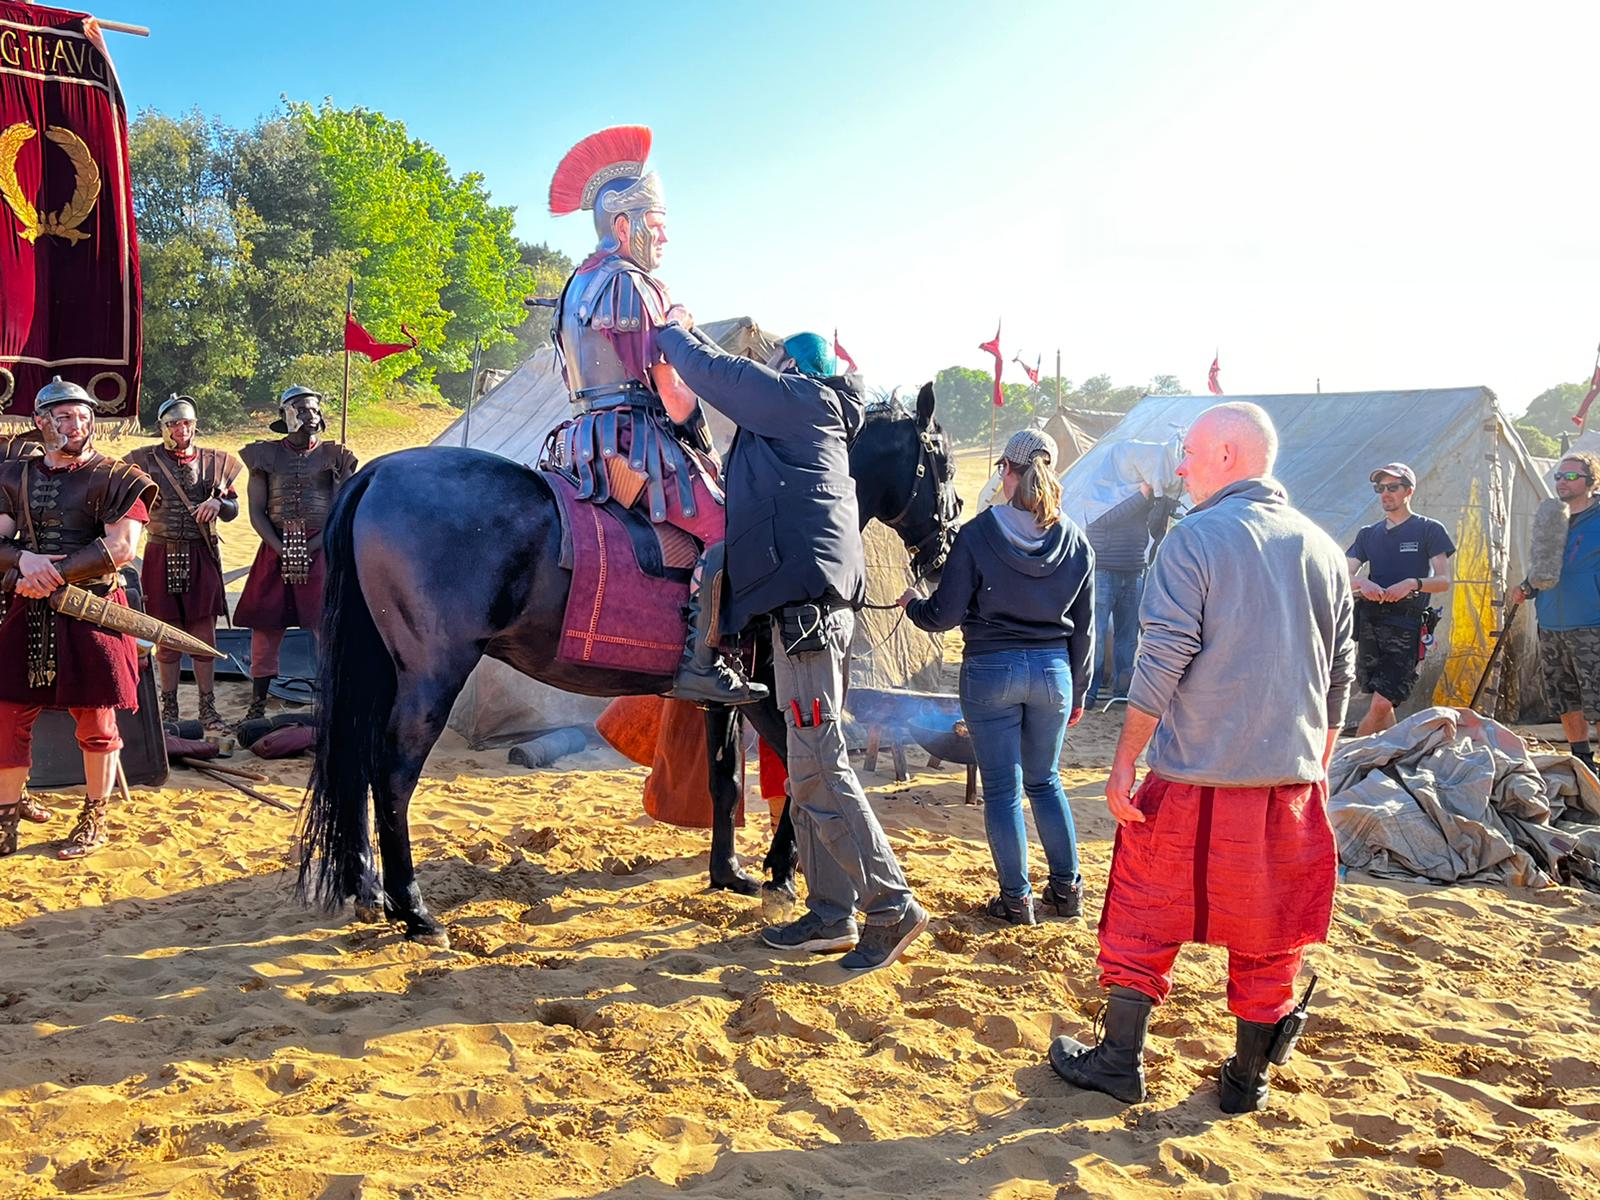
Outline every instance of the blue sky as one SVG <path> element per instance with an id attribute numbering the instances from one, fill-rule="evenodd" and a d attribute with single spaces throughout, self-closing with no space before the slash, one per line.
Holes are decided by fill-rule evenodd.
<path id="1" fill-rule="evenodd" d="M 517 206 L 519 233 L 580 256 L 593 242 L 587 217 L 550 218 L 543 207 L 550 173 L 568 145 L 608 123 L 649 123 L 668 196 L 670 242 L 661 275 L 702 320 L 747 313 L 776 330 L 835 327 L 875 383 L 914 383 L 951 362 L 986 365 L 978 346 L 1003 314 L 1005 353 L 1062 355 L 1069 380 L 1103 370 L 1123 384 L 1170 372 L 1198 390 L 1215 349 L 1230 393 L 1489 384 L 1515 410 L 1547 385 L 1588 375 L 1600 322 L 1592 48 L 1600 42 L 1600 4 L 1493 5 L 1469 3 L 1087 3 L 561 4 L 232 4 L 118 0 L 98 15 L 150 25 L 151 40 L 116 37 L 111 45 L 131 107 L 202 111 L 246 125 L 288 97 L 378 108 L 442 151 L 457 170 L 480 170 L 497 201 Z"/>

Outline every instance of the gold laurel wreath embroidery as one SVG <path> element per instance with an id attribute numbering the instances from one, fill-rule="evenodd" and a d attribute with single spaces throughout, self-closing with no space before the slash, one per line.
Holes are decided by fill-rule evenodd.
<path id="1" fill-rule="evenodd" d="M 85 142 L 70 130 L 57 126 L 47 127 L 45 137 L 60 147 L 73 165 L 75 177 L 74 193 L 65 206 L 56 213 L 41 215 L 23 192 L 16 172 L 16 161 L 23 145 L 36 135 L 36 130 L 24 123 L 17 123 L 0 132 L 0 193 L 23 226 L 18 235 L 32 243 L 42 234 L 59 237 L 74 244 L 90 237 L 80 227 L 92 212 L 101 190 L 101 173 Z"/>

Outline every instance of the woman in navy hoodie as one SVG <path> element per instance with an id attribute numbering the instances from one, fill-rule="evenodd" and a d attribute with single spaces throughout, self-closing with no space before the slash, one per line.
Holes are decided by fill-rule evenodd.
<path id="1" fill-rule="evenodd" d="M 1027 873 L 1027 842 L 1019 792 L 1026 791 L 1049 866 L 1049 881 L 1038 900 L 1061 917 L 1080 916 L 1082 897 L 1074 823 L 1060 780 L 1059 762 L 1066 728 L 1080 720 L 1093 657 L 1093 554 L 1082 531 L 1060 513 L 1060 485 L 1051 468 L 1057 449 L 1050 435 L 1030 429 L 1012 435 L 997 466 L 1004 472 L 996 504 L 960 529 L 936 592 L 924 600 L 909 591 L 900 600 L 912 622 L 930 633 L 961 626 L 965 647 L 959 686 L 962 710 L 975 751 L 984 794 L 986 829 L 1001 889 L 987 907 L 988 915 L 1015 924 L 1035 924 L 1035 898 Z"/>

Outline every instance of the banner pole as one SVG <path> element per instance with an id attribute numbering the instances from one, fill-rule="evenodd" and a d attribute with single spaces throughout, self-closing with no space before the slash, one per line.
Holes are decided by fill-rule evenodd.
<path id="1" fill-rule="evenodd" d="M 1061 391 L 1062 387 L 1061 368 L 1061 353 L 1058 347 L 1056 354 L 1056 410 L 1058 414 L 1062 411 L 1062 398 Z"/>
<path id="2" fill-rule="evenodd" d="M 353 295 L 354 283 L 352 275 L 347 283 L 346 327 L 344 336 L 343 386 L 341 404 L 341 423 L 340 442 L 342 446 L 347 443 L 347 423 L 350 376 L 349 321 L 353 313 Z"/>

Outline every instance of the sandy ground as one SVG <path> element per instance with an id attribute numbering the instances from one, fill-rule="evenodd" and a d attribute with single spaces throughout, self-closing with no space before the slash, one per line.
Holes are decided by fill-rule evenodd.
<path id="1" fill-rule="evenodd" d="M 388 929 L 301 909 L 286 869 L 294 820 L 184 772 L 114 811 L 115 846 L 73 867 L 42 854 L 52 827 L 24 827 L 24 852 L 0 865 L 0 1197 L 655 1197 L 1040 1197 L 1098 1195 L 1594 1197 L 1600 1184 L 1600 899 L 1580 892 L 1410 888 L 1351 878 L 1340 889 L 1331 942 L 1309 956 L 1323 978 L 1312 1025 L 1264 1112 L 1225 1120 L 1213 1104 L 1214 1071 L 1231 1046 L 1220 951 L 1187 950 L 1152 1029 L 1149 1102 L 1131 1108 L 1065 1088 L 1043 1062 L 1050 1036 L 1086 1033 L 1097 1005 L 1092 921 L 1002 929 L 976 914 L 994 886 L 979 807 L 963 805 L 958 770 L 927 771 L 914 750 L 912 780 L 862 776 L 912 883 L 934 916 L 930 934 L 889 971 L 845 982 L 834 962 L 759 949 L 760 903 L 704 890 L 706 835 L 653 824 L 639 810 L 640 771 L 601 749 L 528 773 L 448 736 L 433 755 L 411 810 L 423 891 L 451 928 L 454 950 L 408 945 Z M 1070 737 L 1065 759 L 1093 913 L 1106 877 L 1112 829 L 1099 794 L 1118 717 L 1092 713 Z M 274 796 L 296 802 L 308 767 L 237 755 L 233 764 L 270 772 Z M 763 849 L 764 821 L 740 835 L 746 855 Z"/>

